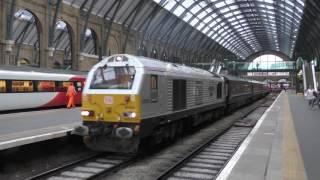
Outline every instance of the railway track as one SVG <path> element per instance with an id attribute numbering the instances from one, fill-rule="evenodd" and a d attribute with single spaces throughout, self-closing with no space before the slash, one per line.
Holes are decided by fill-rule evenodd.
<path id="1" fill-rule="evenodd" d="M 186 180 L 195 179 L 204 180 L 209 179 L 211 180 L 216 178 L 244 140 L 252 130 L 258 119 L 254 116 L 260 115 L 260 117 L 267 108 L 270 103 L 263 104 L 257 107 L 252 111 L 248 112 L 246 116 L 238 120 L 228 129 L 222 133 L 218 136 L 214 136 L 199 146 L 193 151 L 183 157 L 165 171 L 158 176 L 156 180 L 162 180 L 166 179 L 171 180 Z"/>
<path id="2" fill-rule="evenodd" d="M 217 138 L 214 138 L 214 140 L 210 140 L 192 152 L 184 158 L 169 169 L 159 177 L 157 179 L 161 180 L 166 179 L 171 180 L 194 179 L 204 180 L 208 179 L 212 180 L 217 176 L 224 165 L 232 156 L 245 137 L 249 134 L 251 128 L 245 127 L 233 127 L 225 133 Z"/>
<path id="3" fill-rule="evenodd" d="M 101 154 L 97 154 L 71 163 L 48 171 L 37 175 L 27 179 L 30 180 L 44 180 L 42 179 L 51 180 L 76 180 L 80 179 L 82 180 L 86 179 L 87 180 L 99 178 L 99 177 L 108 175 L 108 174 L 118 170 L 119 169 L 123 168 L 133 162 L 136 157 L 135 155 L 123 155 L 107 154 L 103 153 Z"/>
<path id="4" fill-rule="evenodd" d="M 191 152 L 189 151 L 181 156 L 174 160 L 174 165 L 171 164 L 164 169 L 160 168 L 161 175 L 159 177 L 159 172 L 153 176 L 148 176 L 152 179 L 168 179 L 172 180 L 193 179 L 215 179 L 225 165 L 233 155 L 240 145 L 250 132 L 259 118 L 271 103 L 268 103 L 268 101 L 262 100 L 258 106 L 249 107 L 242 111 L 233 114 L 233 119 L 238 119 L 229 124 L 226 128 L 209 139 L 205 138 L 205 142 L 201 142 L 196 149 Z M 112 173 L 123 169 L 127 166 L 137 161 L 137 155 L 130 156 L 126 155 L 106 154 L 99 154 L 56 168 L 28 179 L 31 180 L 45 179 L 54 180 L 101 179 L 109 177 L 110 179 L 121 178 L 122 176 Z M 217 129 L 225 127 L 216 126 Z M 158 158 L 156 156 L 150 158 Z M 158 157 L 160 160 L 162 157 Z M 152 166 L 150 163 L 148 166 Z M 123 179 L 129 179 L 127 177 Z"/>

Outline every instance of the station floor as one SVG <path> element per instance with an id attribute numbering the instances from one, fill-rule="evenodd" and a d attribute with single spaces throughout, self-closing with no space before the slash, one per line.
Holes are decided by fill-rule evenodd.
<path id="1" fill-rule="evenodd" d="M 62 109 L 56 109 L 44 110 L 21 112 L 4 114 L 0 114 L 0 150 L 6 149 L 23 145 L 65 136 L 71 133 L 74 127 L 81 124 L 80 108 L 76 108 L 72 109 L 60 108 Z"/>
<path id="2" fill-rule="evenodd" d="M 221 173 L 218 179 L 241 180 L 283 180 L 320 180 L 320 154 L 320 110 L 318 107 L 310 108 L 302 95 L 298 95 L 292 91 L 287 92 L 282 92 L 275 101 L 262 116 L 260 120 L 247 138 L 240 147 Z"/>

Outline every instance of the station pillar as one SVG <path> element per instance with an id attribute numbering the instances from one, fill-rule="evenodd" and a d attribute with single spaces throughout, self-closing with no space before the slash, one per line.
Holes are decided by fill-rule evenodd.
<path id="1" fill-rule="evenodd" d="M 9 9 L 7 8 L 8 6 L 7 4 L 8 2 L 4 0 L 0 0 L 0 64 L 5 65 L 9 65 L 14 64 L 14 41 L 10 39 L 7 38 L 7 24 L 8 26 L 7 19 L 8 18 L 7 16 Z"/>

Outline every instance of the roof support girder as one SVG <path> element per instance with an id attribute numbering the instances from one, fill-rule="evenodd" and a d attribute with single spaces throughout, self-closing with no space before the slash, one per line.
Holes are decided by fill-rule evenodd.
<path id="1" fill-rule="evenodd" d="M 85 5 L 89 2 L 87 1 L 85 1 L 80 8 L 80 14 L 82 18 L 84 21 L 84 25 L 81 32 L 80 37 L 80 52 L 84 52 L 83 51 L 85 47 L 85 42 L 86 32 L 88 25 L 89 18 L 93 8 L 97 1 L 98 0 L 92 0 L 89 8 L 87 11 L 84 11 L 84 9 Z"/>
<path id="2" fill-rule="evenodd" d="M 52 0 L 48 0 L 48 17 L 49 25 L 48 32 L 48 47 L 53 47 L 54 32 L 56 27 L 57 17 L 60 12 L 61 6 L 61 4 L 62 0 L 57 0 L 56 4 L 53 4 Z M 55 11 L 52 19 L 52 9 L 53 5 L 55 7 Z"/>

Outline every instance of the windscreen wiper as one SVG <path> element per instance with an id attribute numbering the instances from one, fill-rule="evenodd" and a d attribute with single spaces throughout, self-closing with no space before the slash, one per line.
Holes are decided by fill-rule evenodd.
<path id="1" fill-rule="evenodd" d="M 106 81 L 104 76 L 104 72 L 103 71 L 107 68 L 107 64 L 103 65 L 105 66 L 101 66 L 99 67 L 101 75 L 103 82 L 105 82 Z"/>

